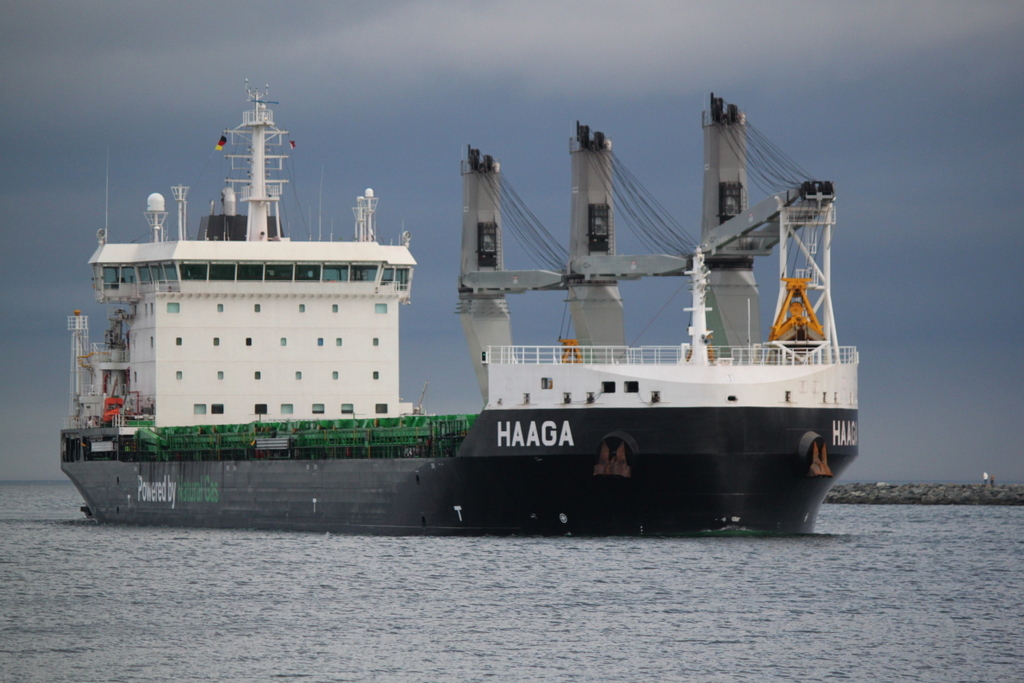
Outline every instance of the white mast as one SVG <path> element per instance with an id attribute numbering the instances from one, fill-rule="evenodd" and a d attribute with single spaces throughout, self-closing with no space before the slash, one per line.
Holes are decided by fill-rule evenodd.
<path id="1" fill-rule="evenodd" d="M 87 316 L 83 316 L 79 310 L 75 310 L 73 315 L 68 317 L 68 330 L 72 332 L 70 385 L 69 416 L 73 421 L 81 416 L 80 398 L 84 391 L 86 383 L 84 379 L 89 372 L 87 367 L 82 365 L 82 359 L 87 356 L 89 333 Z"/>
<path id="2" fill-rule="evenodd" d="M 238 128 L 225 131 L 231 138 L 232 143 L 242 142 L 248 145 L 248 154 L 226 154 L 232 163 L 232 171 L 245 171 L 245 178 L 227 178 L 227 183 L 241 185 L 239 199 L 248 203 L 247 241 L 266 241 L 271 238 L 268 218 L 277 214 L 272 208 L 280 199 L 283 185 L 287 180 L 276 176 L 283 170 L 283 161 L 288 155 L 270 153 L 270 147 L 280 146 L 287 131 L 276 128 L 273 119 L 273 112 L 266 106 L 274 102 L 266 100 L 268 88 L 263 91 L 246 87 L 247 96 L 253 105 L 252 109 L 244 112 L 242 125 Z M 277 225 L 277 238 L 281 236 L 281 227 Z"/>
<path id="3" fill-rule="evenodd" d="M 171 188 L 174 198 L 178 205 L 178 240 L 183 241 L 187 239 L 187 195 L 190 188 L 186 186 L 179 185 Z"/>
<path id="4" fill-rule="evenodd" d="M 710 343 L 710 332 L 707 328 L 706 313 L 710 310 L 706 306 L 709 270 L 704 263 L 703 251 L 699 247 L 694 253 L 692 270 L 686 274 L 691 276 L 692 300 L 692 307 L 683 309 L 692 313 L 692 323 L 689 329 L 691 340 L 691 353 L 688 362 L 695 365 L 709 365 L 708 347 Z"/>
<path id="5" fill-rule="evenodd" d="M 367 188 L 363 197 L 357 197 L 357 206 L 352 209 L 355 217 L 355 241 L 360 242 L 377 242 L 375 226 L 374 215 L 377 206 L 378 198 L 374 197 L 373 189 Z"/>

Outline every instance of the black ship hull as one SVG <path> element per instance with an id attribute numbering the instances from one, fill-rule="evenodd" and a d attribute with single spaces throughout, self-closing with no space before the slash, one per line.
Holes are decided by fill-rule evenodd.
<path id="1" fill-rule="evenodd" d="M 105 523 L 290 530 L 393 535 L 660 535 L 736 530 L 782 533 L 813 532 L 817 511 L 834 480 L 823 473 L 839 476 L 856 456 L 856 411 L 840 409 L 762 408 L 736 407 L 486 411 L 478 418 L 456 456 L 444 458 L 272 459 L 136 462 L 115 459 L 66 461 L 61 466 L 82 494 L 94 518 Z"/>

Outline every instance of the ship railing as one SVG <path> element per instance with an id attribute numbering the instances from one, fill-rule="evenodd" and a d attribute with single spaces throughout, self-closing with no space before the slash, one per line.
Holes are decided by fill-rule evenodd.
<path id="1" fill-rule="evenodd" d="M 275 182 L 268 179 L 264 186 L 264 197 L 258 198 L 279 198 L 282 194 L 282 187 L 280 182 Z M 252 186 L 246 185 L 242 187 L 239 199 L 243 201 L 249 200 L 254 197 Z"/>
<path id="2" fill-rule="evenodd" d="M 287 422 L 267 431 L 165 434 L 145 430 L 121 437 L 114 456 L 83 454 L 84 459 L 113 457 L 123 461 L 136 462 L 262 460 L 390 459 L 403 458 L 444 458 L 456 456 L 471 426 L 471 419 L 438 419 L 429 423 L 397 426 L 370 426 L 334 429 L 302 429 L 297 422 L 294 429 Z"/>
<path id="3" fill-rule="evenodd" d="M 116 301 L 137 301 L 147 292 L 181 292 L 180 281 L 161 281 L 159 282 L 110 283 L 102 283 L 95 287 L 97 298 L 101 301 L 105 300 Z"/>
<path id="4" fill-rule="evenodd" d="M 484 361 L 490 364 L 632 365 L 661 364 L 680 364 L 690 359 L 692 352 L 690 343 L 677 346 L 645 346 L 641 347 L 605 346 L 489 346 Z M 850 364 L 858 362 L 856 347 L 837 347 L 827 344 L 817 344 L 805 346 L 789 346 L 777 343 L 760 345 L 740 346 L 714 346 L 709 348 L 709 360 L 712 365 L 737 366 L 769 365 L 773 366 Z"/>
<path id="5" fill-rule="evenodd" d="M 267 109 L 260 109 L 256 110 L 248 110 L 243 112 L 243 126 L 249 126 L 262 123 L 273 125 L 273 115 L 271 110 Z"/>
<path id="6" fill-rule="evenodd" d="M 90 355 L 96 363 L 120 363 L 129 362 L 129 353 L 127 349 L 107 349 L 105 344 L 93 342 L 91 345 L 91 351 Z"/>
<path id="7" fill-rule="evenodd" d="M 384 291 L 405 292 L 409 291 L 409 287 L 408 283 L 403 283 L 396 281 L 382 281 L 379 285 L 379 291 Z"/>

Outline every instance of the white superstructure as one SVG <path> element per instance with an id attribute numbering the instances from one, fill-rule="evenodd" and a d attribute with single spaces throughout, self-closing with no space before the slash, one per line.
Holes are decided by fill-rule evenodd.
<path id="1" fill-rule="evenodd" d="M 223 215 L 205 217 L 199 240 L 167 241 L 163 198 L 156 193 L 148 198 L 146 217 L 152 229 L 152 243 L 112 244 L 101 231 L 99 247 L 90 260 L 97 302 L 117 305 L 103 344 L 87 345 L 87 320 L 77 314 L 68 323 L 74 334 L 71 426 L 95 426 L 132 419 L 152 420 L 156 426 L 232 424 L 260 420 L 363 418 L 411 413 L 413 407 L 399 398 L 399 305 L 409 302 L 414 263 L 405 235 L 401 246 L 381 245 L 363 220 L 361 238 L 353 242 L 292 242 L 286 238 L 270 207 L 277 202 L 281 181 L 263 182 L 270 173 L 253 173 L 255 180 L 236 191 L 226 188 Z M 248 92 L 255 108 L 246 114 L 242 129 L 227 132 L 253 143 L 246 154 L 228 154 L 231 159 L 249 158 L 253 167 L 279 167 L 284 155 L 267 153 L 270 137 L 282 142 L 260 93 Z M 249 217 L 235 216 L 231 200 L 236 193 L 249 207 Z"/>

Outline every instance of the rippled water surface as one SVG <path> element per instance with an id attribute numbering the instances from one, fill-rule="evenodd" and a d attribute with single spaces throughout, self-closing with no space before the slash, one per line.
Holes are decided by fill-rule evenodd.
<path id="1" fill-rule="evenodd" d="M 610 539 L 580 538 L 373 538 L 273 532 L 108 527 L 80 521 L 78 493 L 68 484 L 0 484 L 0 681 L 234 681 L 296 678 L 311 681 L 606 681 L 687 680 L 699 681 L 824 680 L 1024 681 L 1024 507 L 824 506 L 815 536 Z"/>

